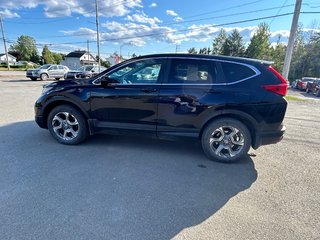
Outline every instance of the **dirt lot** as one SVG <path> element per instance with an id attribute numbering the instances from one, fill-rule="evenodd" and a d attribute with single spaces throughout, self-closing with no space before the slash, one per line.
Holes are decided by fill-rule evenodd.
<path id="1" fill-rule="evenodd" d="M 20 75 L 10 76 L 0 73 L 0 100 L 1 104 L 0 127 L 0 239 L 179 239 L 320 239 L 320 131 L 320 100 L 291 90 L 289 95 L 300 95 L 308 100 L 302 101 L 290 101 L 285 121 L 287 130 L 284 140 L 279 144 L 262 147 L 238 163 L 229 165 L 211 162 L 205 158 L 198 143 L 192 142 L 184 143 L 160 141 L 141 138 L 94 136 L 80 146 L 66 146 L 56 143 L 46 130 L 38 128 L 33 120 L 33 104 L 41 92 L 41 87 L 45 82 L 34 82 L 25 79 Z"/>

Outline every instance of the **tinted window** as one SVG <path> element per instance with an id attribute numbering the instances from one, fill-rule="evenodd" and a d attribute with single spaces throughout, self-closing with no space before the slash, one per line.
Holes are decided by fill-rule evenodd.
<path id="1" fill-rule="evenodd" d="M 173 59 L 171 64 L 171 68 L 169 78 L 169 83 L 183 83 L 188 84 L 192 83 L 197 84 L 210 84 L 214 82 L 216 74 L 216 70 L 214 62 L 205 60 L 198 60 L 178 59 Z"/>
<path id="2" fill-rule="evenodd" d="M 51 66 L 49 70 L 57 70 L 57 66 L 53 65 L 55 66 Z"/>
<path id="3" fill-rule="evenodd" d="M 108 77 L 115 80 L 120 83 L 125 84 L 144 84 L 142 83 L 148 84 L 157 83 L 162 64 L 162 60 L 141 60 L 143 61 L 134 62 L 124 66 L 111 73 Z"/>
<path id="4" fill-rule="evenodd" d="M 224 74 L 224 77 L 227 83 L 233 82 L 248 78 L 254 76 L 256 73 L 250 68 L 244 65 L 234 63 L 222 62 L 220 63 Z"/>

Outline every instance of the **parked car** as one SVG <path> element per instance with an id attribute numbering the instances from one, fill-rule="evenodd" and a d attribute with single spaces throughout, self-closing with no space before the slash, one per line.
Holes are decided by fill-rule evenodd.
<path id="1" fill-rule="evenodd" d="M 308 93 L 317 94 L 315 95 L 319 97 L 320 95 L 320 79 L 316 79 L 318 80 L 313 80 L 312 82 L 308 82 L 306 88 L 306 92 Z"/>
<path id="2" fill-rule="evenodd" d="M 97 66 L 89 65 L 85 65 L 74 71 L 69 71 L 65 74 L 64 78 L 67 79 L 73 79 L 86 78 L 90 78 L 98 74 L 99 74 L 99 67 Z M 101 66 L 100 68 L 100 72 L 102 72 L 107 69 L 106 68 Z"/>
<path id="3" fill-rule="evenodd" d="M 248 151 L 250 147 L 256 149 L 262 145 L 270 144 L 278 142 L 282 139 L 285 129 L 283 122 L 288 102 L 284 99 L 288 86 L 287 81 L 266 61 L 223 56 L 180 54 L 160 54 L 137 57 L 121 63 L 90 79 L 69 80 L 51 83 L 45 86 L 42 94 L 35 104 L 35 120 L 40 127 L 49 129 L 52 136 L 59 142 L 65 144 L 77 144 L 83 141 L 90 135 L 101 132 L 113 134 L 138 134 L 163 139 L 171 139 L 188 138 L 200 140 L 205 153 L 210 159 L 223 162 L 231 162 L 241 159 Z M 151 76 L 145 73 L 147 69 L 153 69 Z"/>
<path id="4" fill-rule="evenodd" d="M 46 64 L 36 69 L 28 69 L 26 73 L 26 77 L 27 77 L 34 81 L 35 80 L 39 79 L 41 80 L 45 80 L 55 78 L 53 79 L 59 80 L 60 78 L 64 78 L 65 73 L 69 71 L 68 67 L 61 65 Z"/>
<path id="5" fill-rule="evenodd" d="M 296 88 L 300 90 L 304 90 L 305 92 L 306 88 L 308 82 L 313 82 L 311 81 L 316 80 L 316 78 L 310 77 L 303 77 L 303 78 L 298 80 L 296 86 Z"/>
<path id="6" fill-rule="evenodd" d="M 296 79 L 298 80 L 294 80 L 291 84 L 290 87 L 295 89 L 296 87 L 297 89 L 297 81 L 300 79 Z"/>

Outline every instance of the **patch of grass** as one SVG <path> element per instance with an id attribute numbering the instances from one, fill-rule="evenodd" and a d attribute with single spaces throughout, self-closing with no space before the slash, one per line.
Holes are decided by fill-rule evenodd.
<path id="1" fill-rule="evenodd" d="M 286 96 L 285 99 L 289 101 L 306 101 L 306 99 L 300 98 L 301 97 L 291 96 Z"/>
<path id="2" fill-rule="evenodd" d="M 10 71 L 26 71 L 26 68 L 12 68 L 11 66 Z M 8 71 L 7 67 L 0 67 L 0 71 Z"/>

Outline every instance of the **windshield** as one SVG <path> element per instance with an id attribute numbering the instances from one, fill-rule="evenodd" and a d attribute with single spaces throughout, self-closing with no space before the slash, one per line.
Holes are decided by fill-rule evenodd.
<path id="1" fill-rule="evenodd" d="M 46 64 L 42 66 L 38 69 L 47 69 L 52 65 Z"/>

